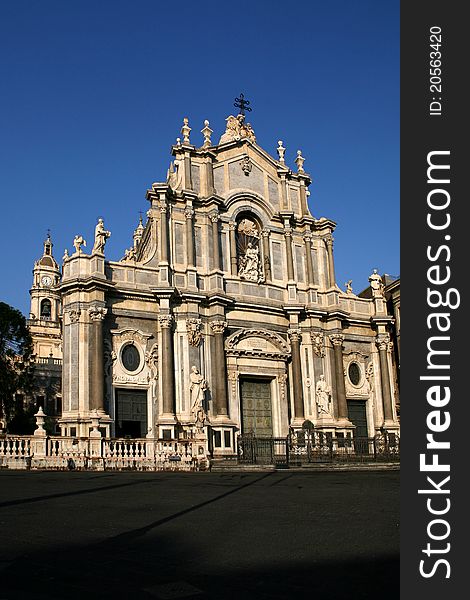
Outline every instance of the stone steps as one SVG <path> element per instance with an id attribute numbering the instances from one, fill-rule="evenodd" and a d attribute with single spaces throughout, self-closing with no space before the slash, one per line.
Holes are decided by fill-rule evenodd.
<path id="1" fill-rule="evenodd" d="M 284 467 L 264 464 L 240 464 L 235 460 L 224 460 L 220 459 L 211 461 L 211 471 L 216 472 L 225 472 L 229 471 L 236 472 L 265 472 L 284 471 L 286 470 L 299 472 L 314 471 L 347 471 L 370 470 L 400 470 L 400 463 L 378 462 L 350 463 L 305 463 L 301 465 L 292 465 Z"/>

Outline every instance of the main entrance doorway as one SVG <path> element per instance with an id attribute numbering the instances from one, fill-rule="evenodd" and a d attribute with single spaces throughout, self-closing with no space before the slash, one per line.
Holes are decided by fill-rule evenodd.
<path id="1" fill-rule="evenodd" d="M 243 434 L 252 434 L 257 437 L 273 437 L 272 411 L 271 390 L 270 380 L 247 378 L 241 378 L 240 383 L 240 388 L 242 419 L 242 430 Z"/>
<path id="2" fill-rule="evenodd" d="M 115 393 L 115 413 L 116 437 L 122 437 L 141 438 L 146 436 L 147 432 L 147 392 L 144 390 L 136 390 L 118 389 Z"/>
<path id="3" fill-rule="evenodd" d="M 367 418 L 366 411 L 366 401 L 350 400 L 347 402 L 348 408 L 348 419 L 357 427 L 354 431 L 354 436 L 361 438 L 367 438 L 368 436 Z"/>

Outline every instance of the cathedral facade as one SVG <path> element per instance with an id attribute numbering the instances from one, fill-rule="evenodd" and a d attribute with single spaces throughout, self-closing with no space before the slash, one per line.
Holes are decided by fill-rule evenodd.
<path id="1" fill-rule="evenodd" d="M 189 435 L 195 426 L 207 434 L 214 455 L 228 456 L 236 454 L 238 434 L 251 434 L 258 437 L 284 437 L 306 424 L 335 437 L 373 437 L 378 431 L 398 431 L 397 392 L 391 332 L 393 317 L 388 314 L 382 280 L 375 272 L 370 276 L 371 298 L 359 298 L 349 284 L 343 292 L 335 281 L 333 245 L 334 221 L 314 217 L 307 206 L 311 179 L 304 169 L 304 158 L 298 150 L 295 171 L 286 166 L 283 142 L 279 141 L 276 159 L 258 145 L 253 129 L 241 114 L 227 118 L 225 134 L 214 144 L 208 121 L 204 122 L 200 145 L 193 145 L 188 119 L 184 120 L 165 182 L 153 183 L 147 194 L 149 209 L 133 233 L 133 244 L 119 261 L 106 260 L 106 242 L 110 235 L 101 219 L 96 226 L 93 248 L 87 252 L 82 235 L 75 236 L 73 253 L 65 253 L 61 270 L 52 258 L 52 246 L 45 245 L 43 258 L 36 263 L 30 324 L 38 355 L 62 361 L 61 434 L 87 437 L 98 422 L 102 436 L 173 440 Z M 50 256 L 50 267 L 41 263 Z"/>

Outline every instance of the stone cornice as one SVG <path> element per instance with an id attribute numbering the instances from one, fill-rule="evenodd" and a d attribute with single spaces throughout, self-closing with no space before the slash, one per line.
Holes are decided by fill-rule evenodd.
<path id="1" fill-rule="evenodd" d="M 315 219 L 313 223 L 314 231 L 318 232 L 327 230 L 326 231 L 330 233 L 335 229 L 337 224 L 333 221 L 324 217 L 323 217 L 319 219 Z"/>
<path id="2" fill-rule="evenodd" d="M 73 291 L 74 289 L 87 290 L 99 289 L 103 291 L 110 291 L 115 289 L 117 283 L 91 275 L 86 277 L 77 277 L 69 278 L 61 283 L 58 287 L 61 293 Z"/>

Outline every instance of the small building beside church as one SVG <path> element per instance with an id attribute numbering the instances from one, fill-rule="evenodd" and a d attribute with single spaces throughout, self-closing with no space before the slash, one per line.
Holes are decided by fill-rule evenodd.
<path id="1" fill-rule="evenodd" d="M 254 130 L 242 114 L 227 117 L 225 131 L 216 144 L 207 120 L 199 136 L 192 134 L 187 118 L 171 151 L 173 156 L 165 181 L 153 183 L 147 191 L 148 211 L 132 233 L 132 244 L 120 261 L 106 260 L 106 242 L 111 234 L 99 219 L 91 250 L 86 253 L 83 235 L 75 236 L 73 251 L 64 255 L 61 269 L 52 255 L 52 240 L 45 240 L 43 255 L 35 265 L 29 325 L 34 339 L 37 364 L 61 366 L 61 388 L 55 395 L 57 423 L 63 436 L 88 437 L 97 422 L 103 437 L 173 439 L 188 437 L 195 426 L 206 430 L 214 456 L 231 456 L 237 452 L 237 436 L 284 437 L 310 422 L 316 430 L 337 438 L 370 437 L 384 431 L 398 433 L 396 368 L 394 360 L 393 316 L 388 313 L 382 278 L 372 273 L 370 298 L 356 296 L 350 285 L 342 292 L 335 280 L 333 233 L 337 224 L 325 217 L 315 218 L 309 207 L 310 176 L 304 169 L 304 156 L 297 150 L 295 171 L 286 164 L 284 143 L 279 140 L 275 158 L 258 144 Z"/>

